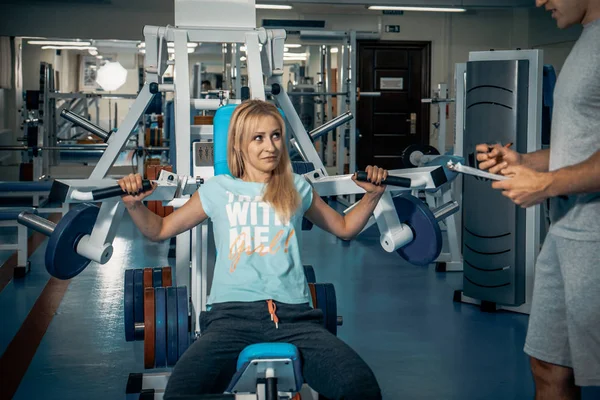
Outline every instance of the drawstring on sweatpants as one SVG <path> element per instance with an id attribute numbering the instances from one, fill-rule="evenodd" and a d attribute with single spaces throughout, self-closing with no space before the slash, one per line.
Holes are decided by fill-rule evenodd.
<path id="1" fill-rule="evenodd" d="M 274 300 L 268 299 L 270 300 L 267 300 L 268 305 L 268 309 L 271 316 L 271 320 L 275 323 L 276 329 L 278 329 L 278 324 L 279 320 L 277 315 L 276 314 L 276 304 L 272 301 Z"/>

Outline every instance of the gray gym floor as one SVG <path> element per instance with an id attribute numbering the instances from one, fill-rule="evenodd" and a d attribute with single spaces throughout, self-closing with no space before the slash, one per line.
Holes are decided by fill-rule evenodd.
<path id="1" fill-rule="evenodd" d="M 507 312 L 483 313 L 476 306 L 453 303 L 453 291 L 462 287 L 462 273 L 436 273 L 433 268 L 415 267 L 405 262 L 396 254 L 388 254 L 380 247 L 376 228 L 372 228 L 355 241 L 347 244 L 315 228 L 304 234 L 303 262 L 314 266 L 318 282 L 334 282 L 337 294 L 338 314 L 343 316 L 344 324 L 339 330 L 339 336 L 354 348 L 374 370 L 386 399 L 531 399 L 533 394 L 533 385 L 527 359 L 522 350 L 527 326 L 527 316 Z M 113 257 L 108 264 L 101 266 L 93 263 L 71 282 L 16 392 L 15 399 L 102 399 L 125 398 L 125 387 L 129 372 L 143 372 L 143 342 L 125 342 L 123 324 L 123 278 L 125 269 L 167 265 L 168 243 L 156 244 L 145 241 L 135 229 L 129 218 L 125 217 L 120 226 Z M 45 241 L 31 257 L 32 271 L 25 279 L 11 282 L 0 292 L 0 355 L 4 353 L 50 277 L 43 266 Z M 600 398 L 598 391 L 589 390 L 584 398 Z M 1 252 L 2 262 L 11 254 Z"/>

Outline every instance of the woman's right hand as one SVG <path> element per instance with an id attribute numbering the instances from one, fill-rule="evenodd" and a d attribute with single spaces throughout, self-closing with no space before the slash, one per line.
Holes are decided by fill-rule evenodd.
<path id="1" fill-rule="evenodd" d="M 483 144 L 476 145 L 477 159 L 479 163 L 478 167 L 482 170 L 489 170 L 490 173 L 497 174 L 501 172 L 505 167 L 520 165 L 522 161 L 521 155 L 515 151 L 510 149 L 511 143 L 504 146 L 497 144 L 493 145 Z"/>
<path id="2" fill-rule="evenodd" d="M 155 183 L 152 183 L 152 189 L 144 192 L 142 190 L 142 178 L 140 174 L 130 174 L 126 176 L 118 181 L 119 185 L 123 190 L 128 193 L 122 196 L 122 201 L 126 204 L 132 204 L 141 202 L 145 198 L 154 192 L 157 186 Z"/>

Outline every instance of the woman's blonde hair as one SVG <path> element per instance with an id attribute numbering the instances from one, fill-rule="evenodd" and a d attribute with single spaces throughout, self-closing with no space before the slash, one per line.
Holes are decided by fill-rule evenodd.
<path id="1" fill-rule="evenodd" d="M 285 123 L 277 108 L 272 104 L 264 101 L 256 100 L 247 100 L 237 107 L 232 116 L 229 127 L 227 148 L 228 166 L 232 175 L 237 178 L 242 178 L 245 172 L 244 154 L 261 120 L 266 117 L 272 117 L 277 121 L 281 134 L 282 147 L 279 163 L 272 173 L 263 194 L 263 201 L 269 204 L 275 211 L 281 221 L 287 224 L 300 204 L 300 197 L 295 185 L 285 138 Z"/>

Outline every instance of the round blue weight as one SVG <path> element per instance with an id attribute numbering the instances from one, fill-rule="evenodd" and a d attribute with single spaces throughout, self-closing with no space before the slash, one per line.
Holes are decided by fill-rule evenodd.
<path id="1" fill-rule="evenodd" d="M 153 287 L 158 288 L 156 287 L 161 287 L 163 286 L 162 281 L 162 268 L 154 268 L 153 271 Z"/>
<path id="2" fill-rule="evenodd" d="M 63 280 L 69 279 L 77 275 L 86 268 L 90 260 L 78 254 L 76 250 L 79 239 L 85 235 L 91 234 L 99 212 L 99 207 L 90 204 L 82 203 L 71 210 L 59 221 L 48 241 L 45 256 L 45 265 L 50 275 Z"/>
<path id="3" fill-rule="evenodd" d="M 133 269 L 134 275 L 134 319 L 135 323 L 144 323 L 144 297 L 143 274 L 143 269 Z M 143 334 L 140 330 L 136 335 L 135 340 L 143 340 Z"/>
<path id="4" fill-rule="evenodd" d="M 125 271 L 124 282 L 124 319 L 125 335 L 126 341 L 135 341 L 134 307 L 134 270 L 129 269 Z"/>
<path id="5" fill-rule="evenodd" d="M 337 303 L 335 289 L 333 284 L 329 283 L 322 284 L 325 289 L 327 302 L 326 303 L 326 307 L 327 311 L 326 316 L 326 321 L 327 328 L 332 334 L 337 335 Z"/>
<path id="6" fill-rule="evenodd" d="M 171 287 L 166 288 L 166 299 L 167 321 L 167 366 L 174 366 L 178 359 L 178 325 L 177 302 L 177 292 L 176 288 L 171 286 Z"/>
<path id="7" fill-rule="evenodd" d="M 307 283 L 316 283 L 316 275 L 313 267 L 311 266 L 313 265 L 303 265 L 305 277 L 306 277 Z"/>
<path id="8" fill-rule="evenodd" d="M 155 289 L 155 356 L 155 367 L 166 367 L 167 361 L 166 359 L 167 345 L 166 309 L 166 292 L 165 288 L 160 287 Z"/>
<path id="9" fill-rule="evenodd" d="M 177 294 L 178 334 L 178 355 L 180 359 L 183 354 L 187 349 L 189 345 L 189 338 L 190 338 L 188 325 L 188 300 L 187 289 L 185 286 L 177 287 Z"/>
<path id="10" fill-rule="evenodd" d="M 324 284 L 316 283 L 314 285 L 315 289 L 317 304 L 317 308 L 321 310 L 323 314 L 324 319 L 323 324 L 324 327 L 329 330 L 328 323 L 328 319 L 327 298 L 326 289 Z"/>
<path id="11" fill-rule="evenodd" d="M 426 266 L 434 261 L 440 254 L 442 247 L 442 237 L 441 230 L 438 223 L 430 209 L 424 202 L 413 196 L 407 195 L 403 195 L 393 198 L 394 204 L 399 220 L 410 227 L 414 236 L 413 241 L 397 250 L 397 253 L 410 263 L 419 266 Z"/>

